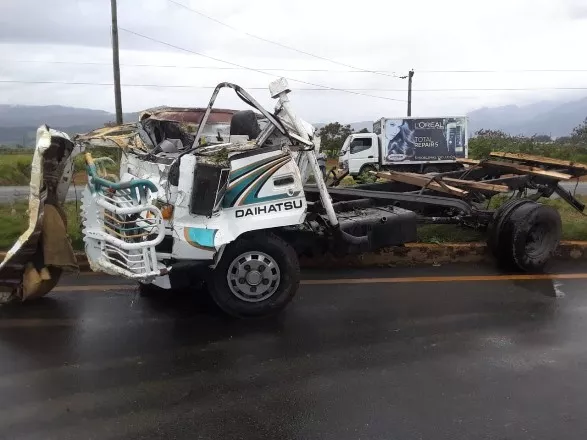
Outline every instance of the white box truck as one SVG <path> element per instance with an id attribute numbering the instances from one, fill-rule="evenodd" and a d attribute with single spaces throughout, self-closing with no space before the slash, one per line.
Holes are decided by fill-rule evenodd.
<path id="1" fill-rule="evenodd" d="M 370 171 L 389 169 L 420 173 L 443 172 L 461 169 L 462 165 L 455 161 L 459 158 L 466 158 L 468 154 L 467 118 L 463 116 L 455 117 L 435 117 L 423 118 L 419 117 L 383 118 L 374 122 L 372 133 L 359 133 L 348 136 L 344 143 L 339 155 L 339 167 L 350 172 L 348 173 L 354 176 Z"/>

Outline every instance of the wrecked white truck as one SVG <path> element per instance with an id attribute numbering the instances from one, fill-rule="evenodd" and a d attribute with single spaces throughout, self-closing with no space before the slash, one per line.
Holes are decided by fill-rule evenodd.
<path id="1" fill-rule="evenodd" d="M 142 290 L 192 287 L 196 280 L 205 282 L 213 299 L 227 313 L 240 317 L 269 315 L 283 309 L 296 294 L 300 279 L 298 256 L 304 254 L 363 252 L 415 241 L 418 223 L 451 223 L 488 230 L 493 251 L 501 261 L 518 270 L 535 271 L 545 266 L 557 246 L 562 229 L 557 211 L 536 202 L 537 198 L 561 190 L 557 179 L 542 175 L 519 175 L 524 180 L 499 177 L 507 171 L 495 168 L 480 172 L 466 171 L 476 179 L 498 180 L 502 183 L 457 191 L 433 177 L 426 186 L 419 188 L 407 177 L 394 177 L 394 181 L 347 188 L 327 188 L 315 158 L 319 143 L 312 126 L 298 118 L 291 107 L 287 82 L 281 78 L 268 86 L 277 103 L 273 114 L 262 107 L 241 87 L 228 83 L 218 84 L 206 109 L 158 109 L 142 113 L 138 123 L 99 130 L 72 138 L 45 126 L 40 128 L 32 167 L 29 226 L 0 265 L 0 291 L 4 301 L 20 301 L 45 295 L 56 285 L 62 272 L 76 267 L 75 257 L 68 240 L 62 206 L 72 178 L 74 156 L 85 154 L 89 182 L 83 190 L 81 216 L 86 255 L 92 270 L 137 280 Z M 217 95 L 222 88 L 229 88 L 255 110 L 237 111 L 212 109 Z M 118 177 L 106 171 L 103 158 L 94 158 L 90 151 L 95 146 L 119 148 L 122 153 Z M 499 191 L 498 187 L 520 192 L 518 196 L 496 211 L 487 210 L 483 204 Z M 468 176 L 453 174 L 451 185 L 467 184 Z M 530 188 L 536 191 L 532 197 L 519 190 Z M 315 184 L 304 185 L 311 174 Z"/>

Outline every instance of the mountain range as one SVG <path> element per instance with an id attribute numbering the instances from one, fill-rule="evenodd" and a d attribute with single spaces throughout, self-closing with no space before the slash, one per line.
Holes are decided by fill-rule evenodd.
<path id="1" fill-rule="evenodd" d="M 525 135 L 544 134 L 556 137 L 568 135 L 577 126 L 587 118 L 587 97 L 572 101 L 544 101 L 522 106 L 511 105 L 488 108 L 481 108 L 468 113 L 470 134 L 482 129 L 500 130 L 513 135 Z M 104 125 L 115 120 L 115 115 L 106 111 L 53 105 L 49 106 L 0 105 L 0 145 L 24 145 L 29 147 L 34 145 L 36 130 L 38 126 L 45 123 L 52 127 L 72 134 L 86 132 Z M 351 127 L 356 131 L 366 128 L 371 131 L 373 121 L 350 122 Z M 137 113 L 124 114 L 124 121 L 137 121 Z M 315 123 L 319 129 L 325 123 Z"/>
<path id="2" fill-rule="evenodd" d="M 0 105 L 0 145 L 24 145 L 28 147 L 34 146 L 37 128 L 42 124 L 46 124 L 50 127 L 72 134 L 83 133 L 102 126 L 107 123 L 115 121 L 117 117 L 112 113 L 101 110 L 53 105 L 47 106 Z M 123 115 L 124 121 L 135 121 L 139 118 L 137 113 L 128 113 Z"/>
<path id="3" fill-rule="evenodd" d="M 468 113 L 469 123 L 469 129 L 473 134 L 480 129 L 497 129 L 513 135 L 524 135 L 529 136 L 537 134 L 545 134 L 554 138 L 571 134 L 572 130 L 586 120 L 587 116 L 587 97 L 577 100 L 568 102 L 552 101 L 543 101 L 523 106 L 511 105 L 493 108 L 482 108 Z"/>

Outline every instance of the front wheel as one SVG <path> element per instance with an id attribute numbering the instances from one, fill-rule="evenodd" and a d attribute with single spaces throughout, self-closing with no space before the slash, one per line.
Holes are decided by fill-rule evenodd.
<path id="1" fill-rule="evenodd" d="M 288 243 L 271 233 L 264 233 L 240 238 L 228 245 L 219 263 L 214 270 L 209 285 L 211 296 L 221 309 L 232 316 L 241 317 L 259 317 L 272 315 L 282 310 L 292 300 L 298 289 L 300 278 L 299 262 L 296 253 Z"/>
<path id="2" fill-rule="evenodd" d="M 377 169 L 374 165 L 368 164 L 362 166 L 359 173 L 360 175 L 364 174 L 368 174 L 372 172 L 376 172 L 377 170 Z"/>

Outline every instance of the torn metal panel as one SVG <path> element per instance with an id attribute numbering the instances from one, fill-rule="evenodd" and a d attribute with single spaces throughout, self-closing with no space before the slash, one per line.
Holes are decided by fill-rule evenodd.
<path id="1" fill-rule="evenodd" d="M 198 163 L 199 163 L 226 168 L 230 168 L 230 158 L 233 158 L 235 154 L 243 153 L 257 149 L 258 147 L 255 141 L 244 141 L 242 142 L 238 142 L 215 145 L 208 147 L 202 147 L 198 152 Z"/>
<path id="2" fill-rule="evenodd" d="M 141 137 L 139 133 L 139 128 L 136 123 L 131 123 L 110 127 L 102 127 L 84 134 L 77 135 L 74 139 L 76 144 L 80 144 L 87 148 L 97 147 L 120 148 L 124 150 L 133 149 L 144 151 L 148 151 L 153 148 L 145 142 Z"/>
<path id="3" fill-rule="evenodd" d="M 200 124 L 207 108 L 190 108 L 168 107 L 163 106 L 145 110 L 139 114 L 139 121 L 149 118 L 155 120 L 180 122 L 196 124 Z M 238 110 L 224 109 L 212 109 L 208 122 L 216 124 L 217 123 L 230 124 L 232 117 Z"/>
<path id="4" fill-rule="evenodd" d="M 64 179 L 69 180 L 72 156 L 74 145 L 67 134 L 42 126 L 37 131 L 36 147 L 31 166 L 30 194 L 29 199 L 29 224 L 27 230 L 21 235 L 0 264 L 0 302 L 11 300 L 23 300 L 29 297 L 41 296 L 51 290 L 58 281 L 62 268 L 76 268 L 75 258 L 67 240 L 65 216 L 61 207 L 63 200 L 61 187 L 68 184 Z M 44 244 L 58 246 L 60 251 L 54 254 L 51 266 L 46 267 L 44 255 L 55 251 L 44 246 L 42 235 L 50 232 L 51 240 Z M 52 206 L 51 213 L 45 217 L 45 205 Z"/>

